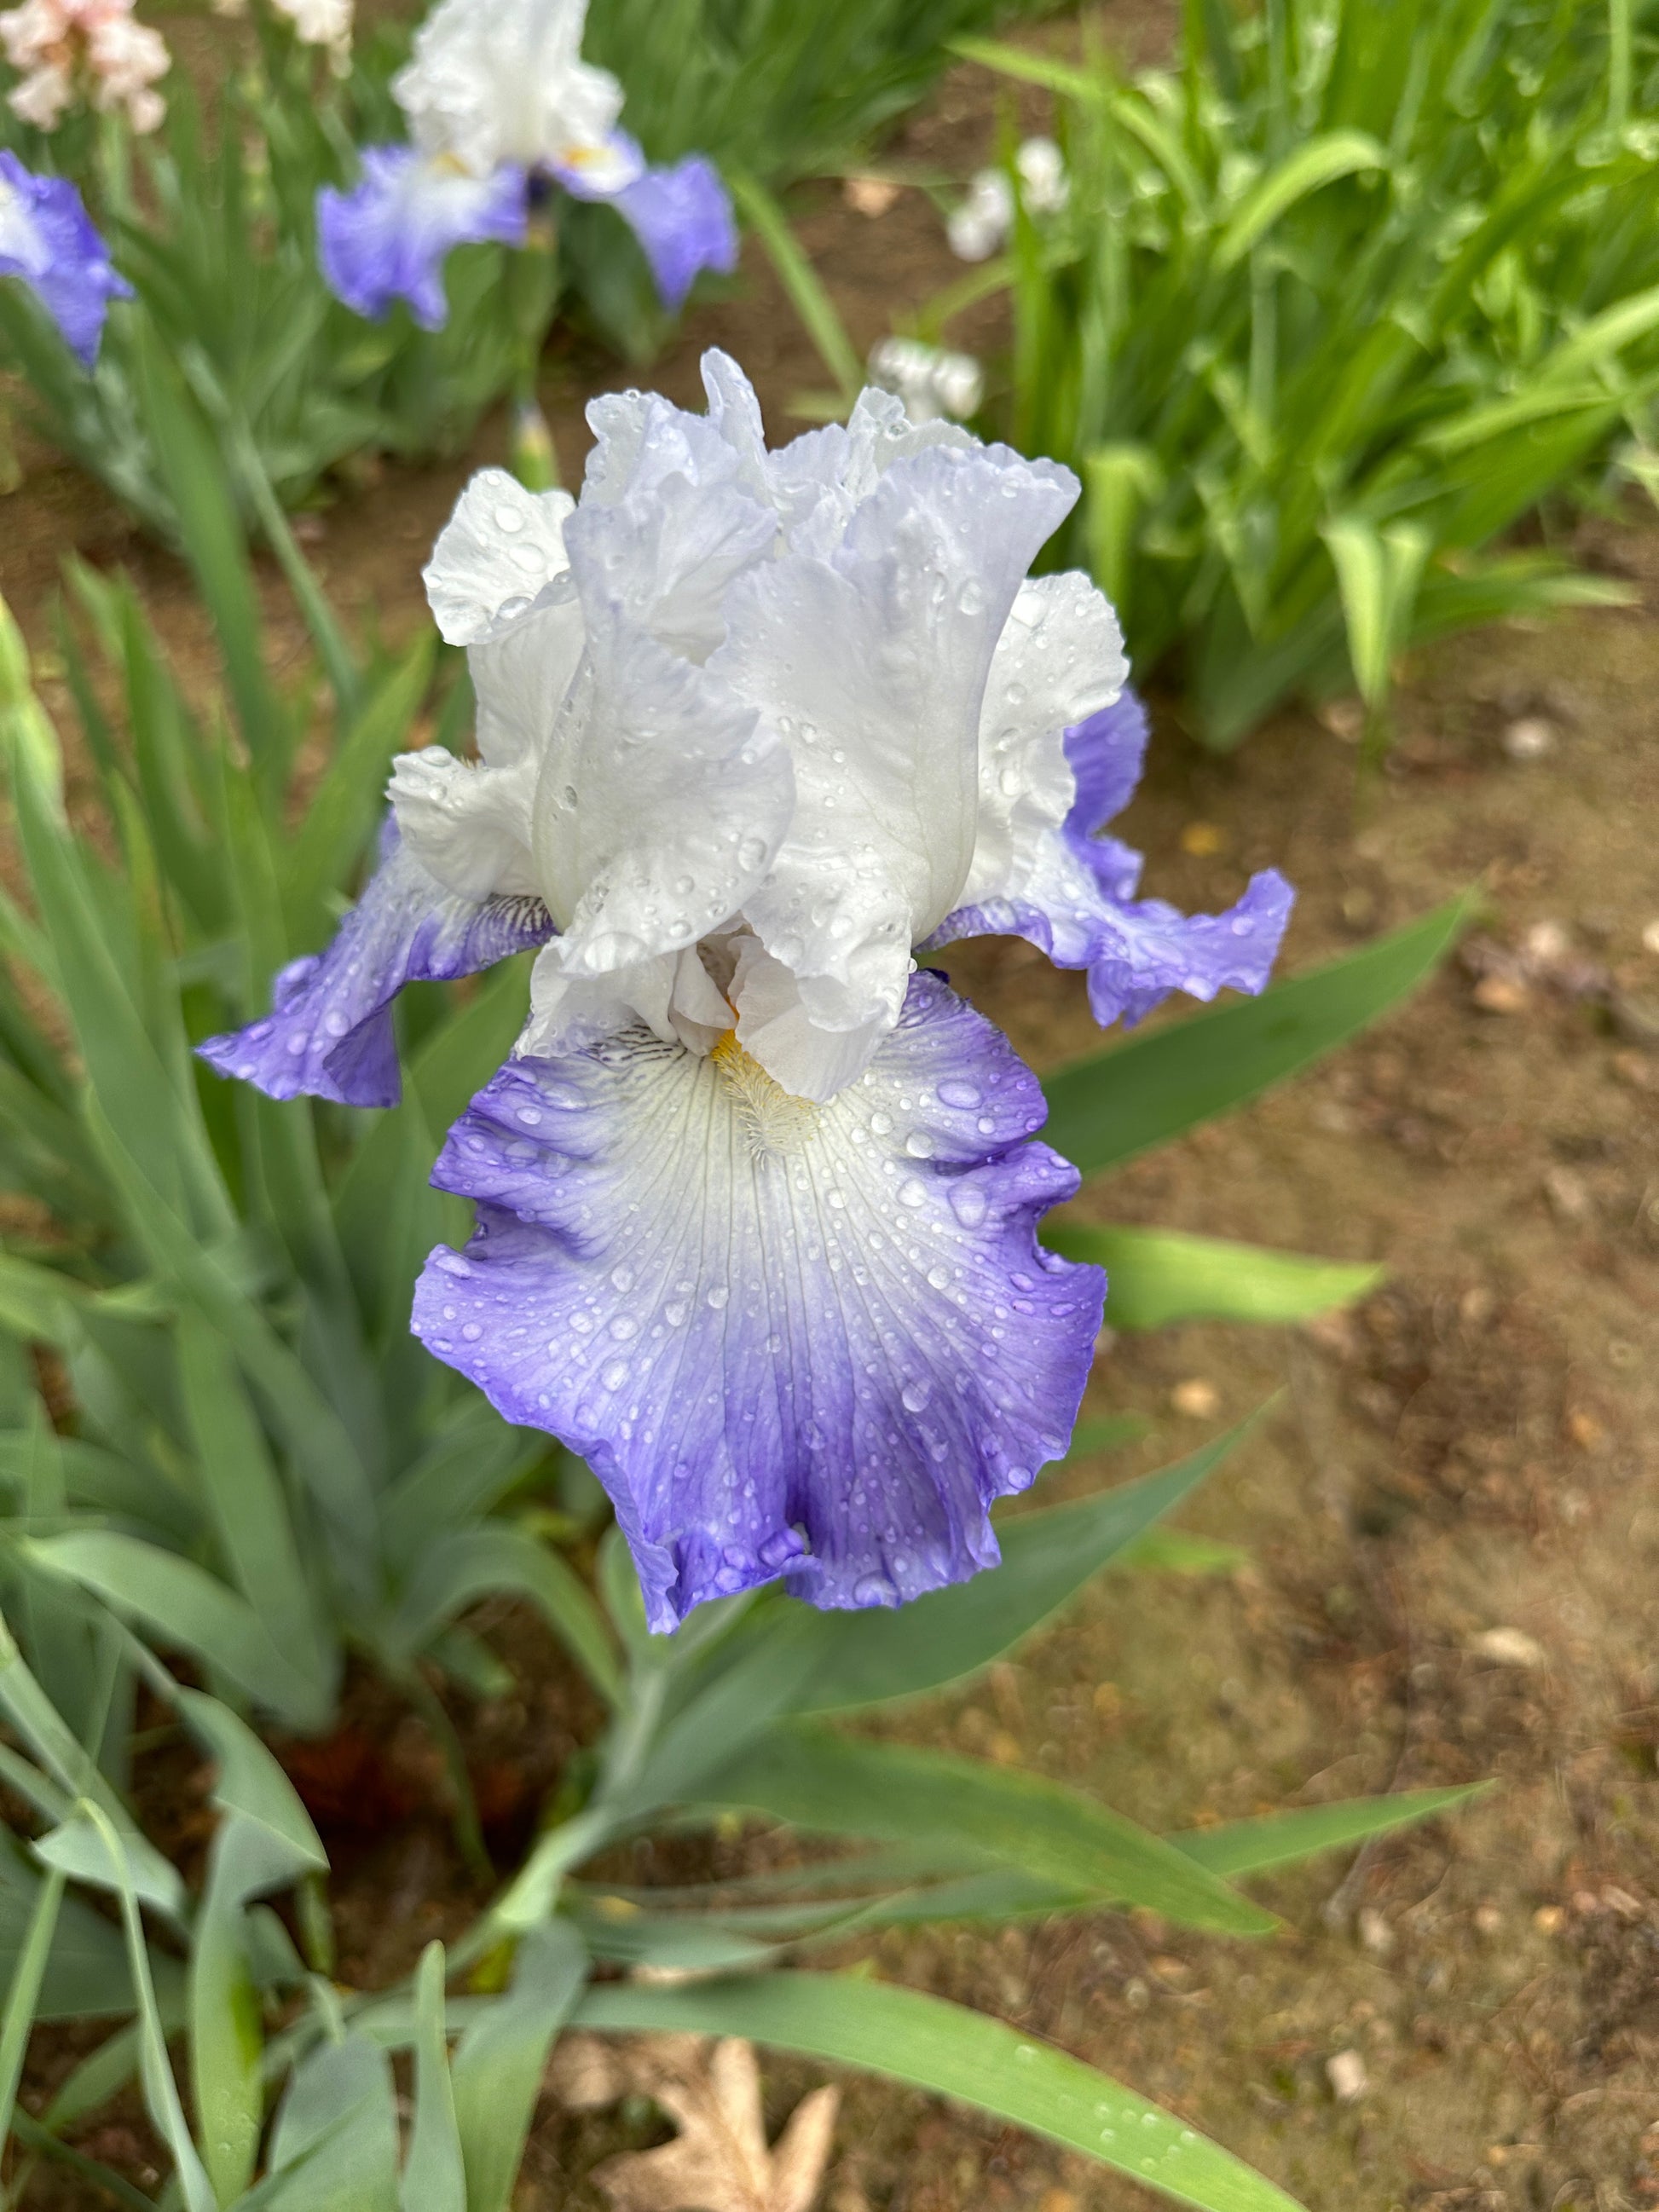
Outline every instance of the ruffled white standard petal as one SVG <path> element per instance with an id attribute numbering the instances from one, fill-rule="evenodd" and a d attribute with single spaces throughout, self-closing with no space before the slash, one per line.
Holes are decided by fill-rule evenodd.
<path id="1" fill-rule="evenodd" d="M 970 434 L 957 425 L 937 420 L 920 425 L 912 422 L 896 394 L 871 386 L 861 393 L 846 425 L 833 424 L 802 434 L 765 460 L 770 494 L 780 512 L 792 550 L 830 557 L 840 544 L 854 510 L 873 492 L 885 471 L 898 462 L 941 446 L 963 451 L 981 450 Z"/>
<path id="2" fill-rule="evenodd" d="M 528 613 L 542 594 L 569 569 L 563 531 L 576 502 L 562 489 L 533 495 L 502 468 L 485 468 L 468 481 L 422 573 L 429 605 L 441 635 L 451 644 L 467 647 L 493 639 Z"/>
<path id="3" fill-rule="evenodd" d="M 623 94 L 617 78 L 580 58 L 587 0 L 441 0 L 415 35 L 411 61 L 392 79 L 392 92 L 409 120 L 413 138 L 427 152 L 449 155 L 481 176 L 505 161 L 551 168 L 610 158 Z"/>
<path id="4" fill-rule="evenodd" d="M 711 662 L 790 744 L 798 795 L 794 816 L 769 880 L 746 900 L 744 913 L 768 950 L 795 974 L 809 1019 L 825 1030 L 881 1031 L 898 1017 L 913 944 L 952 910 L 968 872 L 977 832 L 980 722 L 994 651 L 1030 560 L 1073 503 L 1076 480 L 1050 463 L 1028 463 L 1005 449 L 942 446 L 893 463 L 856 509 L 830 554 L 794 551 L 739 576 L 727 594 L 727 641 Z"/>
<path id="5" fill-rule="evenodd" d="M 1064 1450 L 1091 1364 L 1104 1286 L 1100 1270 L 1063 1263 L 1035 1243 L 1041 1212 L 1076 1188 L 1076 1172 L 1032 1137 L 1045 1113 L 1040 1089 L 1000 1036 L 933 977 L 919 976 L 899 1025 L 861 1079 L 821 1109 L 788 1098 L 739 1054 L 697 1059 L 636 1029 L 578 1054 L 510 1063 L 452 1132 L 434 1180 L 479 1202 L 478 1230 L 465 1255 L 435 1251 L 416 1291 L 414 1327 L 432 1351 L 475 1381 L 510 1421 L 547 1428 L 588 1460 L 610 1491 L 639 1567 L 653 1628 L 669 1630 L 697 1602 L 775 1578 L 821 1607 L 890 1605 L 970 1575 L 999 1556 L 986 1508 Z"/>
<path id="6" fill-rule="evenodd" d="M 1109 706 L 1121 693 L 1128 674 L 1120 627 L 1110 605 L 1085 574 L 1073 572 L 1026 581 L 1021 587 L 994 655 L 981 720 L 979 815 L 973 858 L 961 896 L 963 903 L 1020 896 L 1040 873 L 1073 807 L 1077 786 L 1066 750 L 1066 731 Z"/>
<path id="7" fill-rule="evenodd" d="M 410 850 L 433 877 L 459 897 L 477 900 L 498 894 L 539 895 L 527 833 L 537 773 L 532 761 L 502 769 L 459 760 L 441 747 L 431 746 L 395 758 L 388 793 L 401 836 Z"/>
<path id="8" fill-rule="evenodd" d="M 550 739 L 537 787 L 533 828 L 536 872 L 563 932 L 555 955 L 562 973 L 595 976 L 694 944 L 729 921 L 766 872 L 788 821 L 794 795 L 789 757 L 773 729 L 717 675 L 669 652 L 617 610 L 589 605 L 587 649 Z"/>
<path id="9" fill-rule="evenodd" d="M 532 495 L 503 470 L 489 469 L 471 478 L 437 542 L 422 576 L 437 625 L 447 641 L 466 647 L 477 709 L 477 738 L 480 755 L 491 768 L 533 767 L 531 781 L 522 794 L 521 841 L 527 848 L 534 774 L 582 653 L 585 630 L 565 540 L 565 526 L 575 504 L 563 490 Z"/>
<path id="10" fill-rule="evenodd" d="M 701 665 L 725 638 L 724 599 L 733 578 L 769 555 L 779 523 L 751 456 L 724 435 L 719 420 L 687 414 L 655 396 L 630 393 L 595 400 L 587 413 L 597 442 L 589 461 L 585 498 L 565 532 L 585 599 L 617 606 L 669 648 Z"/>

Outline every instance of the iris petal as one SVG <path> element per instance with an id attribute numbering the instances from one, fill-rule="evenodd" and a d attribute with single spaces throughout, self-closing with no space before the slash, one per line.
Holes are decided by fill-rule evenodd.
<path id="1" fill-rule="evenodd" d="M 272 1013 L 236 1031 L 206 1040 L 197 1050 L 218 1072 L 251 1082 L 274 1098 L 312 1095 L 357 1107 L 397 1104 L 402 1092 L 391 1010 L 397 994 L 407 981 L 451 979 L 477 971 L 551 936 L 552 924 L 540 902 L 520 896 L 466 900 L 446 890 L 424 869 L 389 823 L 383 838 L 381 864 L 325 951 L 290 963 L 275 979 Z"/>
<path id="2" fill-rule="evenodd" d="M 960 939 L 983 934 L 1016 935 L 1035 944 L 1060 967 L 1087 969 L 1091 1009 L 1103 1027 L 1121 1018 L 1131 1026 L 1176 990 L 1206 1001 L 1225 987 L 1255 994 L 1266 988 L 1293 905 L 1294 891 L 1277 869 L 1253 875 L 1241 900 L 1220 915 L 1185 915 L 1163 900 L 1135 900 L 1141 856 L 1117 840 L 1097 833 L 1126 804 L 1138 780 L 1148 733 L 1145 709 L 1132 691 L 1122 697 L 1066 733 L 1066 750 L 1077 789 L 1064 826 L 1038 840 L 1016 888 L 957 908 L 920 950 L 936 951 Z"/>
<path id="3" fill-rule="evenodd" d="M 334 295 L 360 315 L 378 320 L 402 299 L 422 328 L 438 330 L 447 318 L 441 265 L 453 246 L 466 242 L 523 243 L 526 217 L 526 180 L 523 169 L 505 166 L 478 177 L 404 146 L 368 148 L 362 153 L 362 178 L 349 192 L 323 186 L 317 200 L 319 256 L 325 276 Z"/>
<path id="4" fill-rule="evenodd" d="M 891 1604 L 968 1577 L 999 1557 L 986 1509 L 1065 1449 L 1090 1365 L 1105 1287 L 1100 1270 L 1065 1263 L 1036 1245 L 1039 1216 L 1077 1188 L 1077 1173 L 1032 1136 L 1045 1115 L 1040 1089 L 1003 1038 L 933 975 L 915 978 L 902 1017 L 860 1080 L 823 1107 L 787 1097 L 731 1042 L 700 1059 L 636 1029 L 575 1054 L 509 1063 L 453 1130 L 433 1180 L 479 1202 L 478 1229 L 465 1254 L 434 1251 L 416 1291 L 413 1326 L 432 1351 L 474 1380 L 510 1421 L 546 1428 L 589 1460 L 610 1492 L 639 1567 L 653 1627 L 668 1631 L 699 1601 L 775 1579 L 823 1607 Z"/>
<path id="5" fill-rule="evenodd" d="M 730 276 L 736 269 L 738 254 L 738 231 L 729 198 L 714 167 L 705 156 L 692 155 L 670 167 L 650 168 L 616 196 L 615 204 L 639 239 L 665 306 L 678 312 L 698 275 L 707 269 Z"/>
<path id="6" fill-rule="evenodd" d="M 35 294 L 75 355 L 89 368 L 96 359 L 110 301 L 132 297 L 132 288 L 112 266 L 106 245 L 88 216 L 78 189 L 67 179 L 32 174 L 10 151 L 0 149 L 0 277 L 17 276 Z"/>

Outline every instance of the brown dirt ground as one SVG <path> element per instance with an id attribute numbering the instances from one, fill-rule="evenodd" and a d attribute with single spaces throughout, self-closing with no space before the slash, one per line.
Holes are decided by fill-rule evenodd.
<path id="1" fill-rule="evenodd" d="M 1659 678 L 1659 530 L 1587 526 L 1584 555 L 1630 577 L 1641 599 L 1630 611 L 1494 631 L 1437 652 L 1410 675 L 1393 768 L 1357 814 L 1353 754 L 1305 714 L 1282 715 L 1230 764 L 1205 758 L 1166 726 L 1128 825 L 1156 891 L 1193 905 L 1225 901 L 1250 867 L 1277 861 L 1301 887 L 1285 965 L 1303 969 L 1483 878 L 1492 939 L 1512 949 L 1547 922 L 1634 1000 L 1619 1034 L 1591 1000 L 1547 983 L 1494 988 L 1454 967 L 1352 1050 L 1248 1111 L 1089 1188 L 1082 1211 L 1387 1263 L 1389 1284 L 1351 1322 L 1293 1334 L 1208 1325 L 1119 1341 L 1098 1363 L 1088 1410 L 1141 1412 L 1151 1433 L 1112 1473 L 1166 1462 L 1206 1432 L 1172 1398 L 1180 1383 L 1207 1382 L 1220 1420 L 1284 1395 L 1184 1522 L 1249 1549 L 1249 1565 L 1223 1577 L 1111 1577 L 985 1683 L 906 1713 L 897 1730 L 1067 1778 L 1150 1824 L 1171 1827 L 1368 1790 L 1491 1778 L 1498 1786 L 1460 1818 L 1256 1886 L 1285 1929 L 1254 1947 L 1194 1937 L 1137 1917 L 882 1940 L 879 1968 L 1048 2035 L 1182 2112 L 1321 2212 L 1627 2212 L 1659 2204 L 1659 1053 L 1636 1042 L 1659 971 L 1642 933 L 1659 917 L 1651 702 Z M 930 2100 L 851 2081 L 824 2202 L 830 2212 L 1125 2212 L 1150 2201 L 1133 2185 Z M 380 1979 L 470 1910 L 443 1826 L 392 1784 L 383 1835 L 356 1840 L 337 1827 L 343 1945 L 353 1968 Z M 130 563 L 186 662 L 203 644 L 179 574 L 70 473 L 35 455 L 24 489 L 4 503 L 0 578 L 36 641 L 61 552 Z M 313 551 L 345 605 L 398 633 L 420 618 L 416 572 L 464 469 L 398 471 L 319 519 Z M 801 233 L 862 344 L 891 307 L 949 278 L 935 214 L 916 191 L 872 222 L 823 188 Z M 750 262 L 737 298 L 702 311 L 653 381 L 691 402 L 701 344 L 726 344 L 754 373 L 777 434 L 791 395 L 823 380 L 764 270 Z M 503 1820 L 582 1729 L 566 1684 L 523 1624 L 502 1617 L 498 1637 L 523 1692 L 474 1723 L 475 1752 L 501 1780 Z M 951 959 L 957 977 L 1040 1068 L 1091 1048 L 1082 990 L 1020 948 L 995 944 Z M 648 2116 L 574 2124 L 546 2112 L 520 2196 L 525 2212 L 600 2204 L 580 2178 L 601 2151 L 652 2139 Z M 986 81 L 962 70 L 892 150 L 893 159 L 965 169 L 990 131 Z M 574 477 L 584 439 L 575 403 L 615 377 L 573 351 L 549 368 L 562 459 Z M 1499 742 L 1516 717 L 1538 713 L 1556 730 L 1553 750 L 1522 764 Z M 137 2172 L 143 2132 L 118 2113 L 89 2148 Z M 1363 2062 L 1364 2094 L 1339 2105 L 1327 2063 L 1350 2051 Z M 775 2118 L 813 2077 L 804 2066 L 769 2067 Z M 295 651 L 298 631 L 272 585 L 273 652 Z M 430 1755 L 413 1741 L 402 1765 L 415 1799 Z M 396 1731 L 367 1692 L 359 1729 Z M 499 422 L 473 458 L 499 457 Z"/>

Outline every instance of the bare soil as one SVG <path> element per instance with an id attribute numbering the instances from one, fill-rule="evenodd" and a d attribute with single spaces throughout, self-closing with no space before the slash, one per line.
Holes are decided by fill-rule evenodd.
<path id="1" fill-rule="evenodd" d="M 1389 1788 L 1489 1779 L 1490 1791 L 1457 1817 L 1255 1886 L 1285 1928 L 1255 1946 L 1193 1937 L 1139 1915 L 881 1940 L 881 1972 L 970 2002 L 1078 2051 L 1215 2134 L 1319 2212 L 1626 2212 L 1659 2205 L 1659 954 L 1643 937 L 1658 920 L 1659 530 L 1638 520 L 1582 530 L 1583 556 L 1630 579 L 1638 606 L 1462 641 L 1411 672 L 1391 769 L 1357 807 L 1354 752 L 1304 713 L 1284 714 L 1228 763 L 1200 754 L 1166 714 L 1127 832 L 1149 853 L 1149 886 L 1188 905 L 1219 905 L 1270 860 L 1300 886 L 1287 971 L 1346 950 L 1480 878 L 1489 898 L 1484 946 L 1340 1056 L 1247 1111 L 1089 1187 L 1080 1211 L 1386 1264 L 1388 1284 L 1353 1317 L 1295 1334 L 1204 1325 L 1103 1349 L 1086 1411 L 1141 1413 L 1150 1432 L 1132 1454 L 1050 1480 L 1048 1498 L 1174 1458 L 1218 1424 L 1279 1396 L 1183 1522 L 1249 1554 L 1224 1576 L 1115 1575 L 970 1692 L 905 1712 L 897 1732 L 1066 1778 L 1152 1825 L 1172 1828 Z M 930 2100 L 852 2080 L 824 2201 L 830 2212 L 1124 2212 L 1151 2202 L 1134 2185 Z M 431 1747 L 365 1688 L 351 1726 L 374 1746 L 374 1832 L 331 1821 L 343 1969 L 380 1979 L 473 1909 L 433 1791 Z M 76 476 L 38 456 L 0 514 L 0 579 L 37 644 L 62 553 L 131 566 L 187 664 L 206 649 L 182 576 Z M 416 571 L 465 469 L 394 471 L 318 520 L 312 550 L 346 606 L 398 635 L 421 619 Z M 807 197 L 802 237 L 863 345 L 899 307 L 951 277 L 936 211 L 919 190 L 869 219 L 829 185 Z M 501 1848 L 583 1733 L 586 1717 L 546 1646 L 507 1613 L 483 1624 L 520 1677 L 516 1696 L 466 1722 L 478 1771 L 495 1775 Z M 723 343 L 750 368 L 779 436 L 793 396 L 825 380 L 768 273 L 751 253 L 733 300 L 699 312 L 652 382 L 695 403 L 698 349 Z M 988 944 L 951 957 L 953 976 L 1044 1070 L 1095 1046 L 1081 988 L 1018 945 Z M 574 2123 L 547 2110 L 520 2188 L 525 2212 L 600 2204 L 581 2178 L 603 2152 L 653 2139 L 649 2114 Z M 994 98 L 982 75 L 960 70 L 890 152 L 892 162 L 967 169 L 990 142 Z M 573 349 L 550 361 L 548 398 L 568 477 L 580 467 L 582 398 L 623 378 Z M 87 2146 L 137 2175 L 149 2152 L 131 2112 Z M 309 1778 L 318 1809 L 360 1803 L 368 1767 Z M 1549 725 L 1542 757 L 1510 758 L 1504 735 L 1529 716 Z M 805 2067 L 769 2063 L 776 2117 L 813 2077 Z M 272 652 L 296 651 L 298 628 L 271 582 Z M 1169 12 L 1116 8 L 1103 20 L 1151 40 Z M 183 1849 L 200 1780 L 181 1773 L 170 1796 Z M 471 459 L 501 457 L 498 422 Z"/>

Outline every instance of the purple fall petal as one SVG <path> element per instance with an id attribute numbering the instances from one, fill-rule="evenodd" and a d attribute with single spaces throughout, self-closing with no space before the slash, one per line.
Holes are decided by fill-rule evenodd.
<path id="1" fill-rule="evenodd" d="M 731 275 L 738 264 L 738 237 L 729 197 L 715 167 L 705 156 L 694 155 L 671 167 L 653 168 L 615 196 L 614 204 L 634 229 L 651 267 L 659 294 L 668 309 L 678 311 L 704 269 Z"/>
<path id="2" fill-rule="evenodd" d="M 18 277 L 35 294 L 72 350 L 88 369 L 96 360 L 110 300 L 131 298 L 133 288 L 112 267 L 105 243 L 90 221 L 76 186 L 66 179 L 33 175 L 9 150 L 0 150 L 0 277 Z"/>
<path id="3" fill-rule="evenodd" d="M 1035 1242 L 1040 1216 L 1077 1189 L 1077 1172 L 1031 1135 L 1045 1117 L 1041 1089 L 1002 1037 L 933 976 L 915 976 L 901 1020 L 860 1079 L 823 1107 L 788 1099 L 744 1055 L 699 1059 L 638 1029 L 557 1059 L 510 1061 L 452 1131 L 433 1180 L 478 1202 L 477 1230 L 464 1255 L 436 1249 L 416 1288 L 413 1326 L 430 1350 L 475 1381 L 509 1421 L 546 1428 L 588 1460 L 611 1493 L 641 1575 L 653 1629 L 669 1631 L 698 1602 L 775 1579 L 821 1607 L 890 1605 L 970 1576 L 1000 1557 L 986 1510 L 1065 1450 L 1091 1359 L 1105 1285 L 1100 1270 L 1060 1261 Z"/>
<path id="4" fill-rule="evenodd" d="M 236 1031 L 206 1040 L 197 1050 L 221 1073 L 246 1080 L 276 1099 L 307 1094 L 354 1106 L 393 1106 L 402 1095 L 391 1006 L 407 981 L 452 979 L 476 972 L 554 934 L 546 909 L 534 898 L 507 895 L 472 902 L 450 892 L 419 865 L 389 819 L 382 838 L 382 862 L 325 951 L 292 962 L 274 980 L 272 1013 Z"/>
<path id="5" fill-rule="evenodd" d="M 407 302 L 416 322 L 429 331 L 442 327 L 447 311 L 441 268 L 449 251 L 459 244 L 489 240 L 522 245 L 526 224 L 526 180 L 524 170 L 507 164 L 482 179 L 404 145 L 365 149 L 361 181 L 347 192 L 325 185 L 317 195 L 319 258 L 328 286 L 343 302 L 363 317 L 380 319 L 400 299 Z"/>
<path id="6" fill-rule="evenodd" d="M 1255 994 L 1266 988 L 1295 900 L 1292 887 L 1276 869 L 1253 875 L 1240 902 L 1222 914 L 1187 916 L 1161 900 L 1122 904 L 1103 921 L 1098 949 L 1088 966 L 1091 1008 L 1103 1027 L 1120 1019 L 1131 1027 L 1175 991 L 1207 1002 L 1224 987 Z"/>
<path id="7" fill-rule="evenodd" d="M 1066 753 L 1077 786 L 1072 809 L 1054 844 L 1050 866 L 1023 891 L 953 911 L 922 949 L 937 951 L 956 939 L 980 934 L 1018 935 L 1039 946 L 1058 966 L 1088 969 L 1091 1006 L 1103 1026 L 1120 1019 L 1132 1026 L 1176 990 L 1207 1001 L 1224 987 L 1256 994 L 1267 986 L 1294 901 L 1294 891 L 1280 873 L 1270 868 L 1252 877 L 1240 902 L 1222 915 L 1187 916 L 1163 901 L 1134 899 L 1143 863 L 1138 852 L 1098 831 L 1127 804 L 1139 781 L 1147 740 L 1146 709 L 1127 690 L 1116 702 L 1066 733 Z"/>

